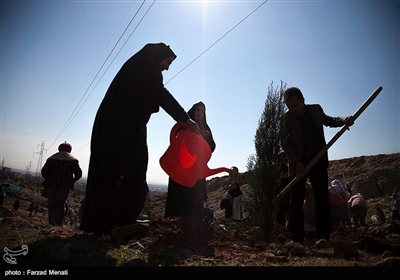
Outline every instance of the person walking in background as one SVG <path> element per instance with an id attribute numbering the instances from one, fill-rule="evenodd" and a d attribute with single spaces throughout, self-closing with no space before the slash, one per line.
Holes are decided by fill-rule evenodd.
<path id="1" fill-rule="evenodd" d="M 309 170 L 304 169 L 326 145 L 324 133 L 324 126 L 335 127 L 339 127 L 346 124 L 350 126 L 354 123 L 354 117 L 332 117 L 325 114 L 322 108 L 319 104 L 305 104 L 305 100 L 303 95 L 299 88 L 292 87 L 285 90 L 284 95 L 284 101 L 288 110 L 283 116 L 281 121 L 281 141 L 283 149 L 289 159 L 289 175 L 292 179 L 296 176 L 301 176 L 301 179 L 294 185 L 290 191 L 290 205 L 288 226 L 293 236 L 292 240 L 301 244 L 304 242 L 304 215 L 303 206 L 305 195 L 305 190 L 307 179 L 309 179 L 313 189 L 315 200 L 316 226 L 316 235 L 318 239 L 324 239 L 329 240 L 332 229 L 328 187 L 328 155 L 327 150 Z"/>
<path id="2" fill-rule="evenodd" d="M 169 176 L 167 197 L 164 217 L 180 216 L 189 217 L 200 217 L 205 218 L 205 214 L 204 203 L 208 198 L 206 187 L 206 179 L 204 178 L 197 181 L 193 187 L 189 188 L 178 183 Z M 197 123 L 200 128 L 200 133 L 207 142 L 210 148 L 211 152 L 214 152 L 216 145 L 210 128 L 207 122 L 206 115 L 206 107 L 204 103 L 200 101 L 192 106 L 188 112 L 188 115 Z"/>
<path id="3" fill-rule="evenodd" d="M 399 220 L 400 220 L 399 214 L 400 206 L 400 200 L 395 192 L 391 196 L 393 200 L 392 212 L 392 216 L 391 217 L 392 221 Z"/>
<path id="4" fill-rule="evenodd" d="M 367 212 L 367 204 L 366 200 L 363 195 L 359 192 L 352 196 L 351 196 L 349 200 L 348 199 L 348 204 L 351 210 L 351 211 L 353 222 L 356 228 L 357 228 L 361 225 L 363 227 L 367 226 L 366 225 L 365 221 Z"/>
<path id="5" fill-rule="evenodd" d="M 82 171 L 80 167 L 78 159 L 71 155 L 72 148 L 71 144 L 64 142 L 59 145 L 58 150 L 59 152 L 54 154 L 47 159 L 45 164 L 41 170 L 41 174 L 44 179 L 42 185 L 44 188 L 42 192 L 42 196 L 48 199 L 48 219 L 50 225 L 61 226 L 64 220 L 64 207 L 70 191 L 74 189 L 75 183 L 77 181 L 82 177 Z"/>
<path id="6" fill-rule="evenodd" d="M 167 70 L 177 56 L 166 43 L 149 43 L 126 61 L 122 66 L 112 81 L 98 109 L 93 126 L 91 138 L 91 150 L 83 214 L 80 229 L 89 232 L 109 234 L 114 226 L 136 223 L 139 216 L 144 206 L 148 190 L 146 178 L 148 163 L 147 125 L 152 114 L 158 112 L 161 106 L 176 122 L 187 122 L 188 130 L 198 133 L 200 129 L 171 94 L 163 85 L 162 71 Z"/>
<path id="7" fill-rule="evenodd" d="M 289 208 L 289 195 L 286 193 L 280 200 L 278 205 L 277 216 L 277 223 L 283 226 L 283 227 L 286 226 L 287 218 L 288 220 Z M 288 159 L 285 153 L 284 152 L 280 155 L 282 158 L 282 162 L 280 168 L 278 172 L 280 177 L 280 182 L 278 192 L 279 193 L 290 183 L 290 179 L 288 173 Z"/>

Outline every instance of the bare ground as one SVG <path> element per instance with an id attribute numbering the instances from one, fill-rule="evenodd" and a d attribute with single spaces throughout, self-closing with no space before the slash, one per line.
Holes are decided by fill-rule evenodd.
<path id="1" fill-rule="evenodd" d="M 336 268 L 340 267 L 353 268 L 369 268 L 363 278 L 376 278 L 376 273 L 381 273 L 380 266 L 388 268 L 399 266 L 400 238 L 398 225 L 387 220 L 378 224 L 370 219 L 377 205 L 382 208 L 385 216 L 390 217 L 390 196 L 386 194 L 368 199 L 370 208 L 366 228 L 357 228 L 351 226 L 335 228 L 331 237 L 333 246 L 319 247 L 313 230 L 308 230 L 304 246 L 291 242 L 291 236 L 286 227 L 275 227 L 273 236 L 268 244 L 260 241 L 256 242 L 251 238 L 251 233 L 246 225 L 246 220 L 240 222 L 228 220 L 223 217 L 223 210 L 219 210 L 219 202 L 226 190 L 226 179 L 220 178 L 208 181 L 211 183 L 217 181 L 220 186 L 214 190 L 210 185 L 208 207 L 214 211 L 214 219 L 206 221 L 193 218 L 163 218 L 166 194 L 153 194 L 145 209 L 146 214 L 141 218 L 150 220 L 150 225 L 134 235 L 122 238 L 87 234 L 78 229 L 77 215 L 79 203 L 72 203 L 71 208 L 74 213 L 63 227 L 48 227 L 45 203 L 37 194 L 26 191 L 20 196 L 21 206 L 18 211 L 10 210 L 15 197 L 9 195 L 0 211 L 0 247 L 19 249 L 25 244 L 29 245 L 29 254 L 25 257 L 18 257 L 20 268 L 42 266 L 79 268 L 86 267 L 152 267 L 156 268 L 189 267 L 284 268 Z M 29 204 L 33 200 L 43 203 L 38 215 L 30 216 L 27 210 Z M 232 270 L 237 272 L 230 274 L 230 278 L 251 278 L 242 271 Z M 356 252 L 340 251 L 342 245 L 354 248 Z M 107 271 L 99 270 L 101 275 L 107 275 Z M 15 267 L 3 263 L 4 268 Z M 339 270 L 330 271 L 331 277 Z M 285 271 L 277 270 L 283 275 Z M 197 275 L 203 275 L 200 270 Z M 163 275 L 165 279 L 171 276 Z M 183 277 L 175 275 L 175 278 Z"/>

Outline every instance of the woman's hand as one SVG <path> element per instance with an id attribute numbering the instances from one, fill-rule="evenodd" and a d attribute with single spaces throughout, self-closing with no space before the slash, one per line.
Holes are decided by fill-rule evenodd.
<path id="1" fill-rule="evenodd" d="M 200 131 L 200 129 L 196 122 L 191 119 L 188 119 L 186 122 L 188 125 L 187 131 L 188 130 L 192 132 L 199 133 Z"/>

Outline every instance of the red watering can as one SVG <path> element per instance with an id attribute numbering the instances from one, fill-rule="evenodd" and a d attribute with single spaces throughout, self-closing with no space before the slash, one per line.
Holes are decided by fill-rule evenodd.
<path id="1" fill-rule="evenodd" d="M 184 122 L 178 122 L 172 127 L 170 135 L 170 144 L 166 151 L 160 158 L 160 164 L 163 170 L 175 181 L 184 186 L 189 188 L 193 187 L 198 180 L 203 179 L 209 176 L 222 172 L 228 172 L 230 177 L 235 178 L 238 173 L 237 167 L 233 167 L 230 169 L 223 167 L 213 169 L 209 169 L 207 165 L 212 153 L 208 144 L 201 134 L 197 134 L 185 129 L 189 126 Z"/>

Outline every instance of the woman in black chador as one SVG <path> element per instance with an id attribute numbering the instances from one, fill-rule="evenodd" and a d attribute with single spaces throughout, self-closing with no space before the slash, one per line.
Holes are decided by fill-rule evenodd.
<path id="1" fill-rule="evenodd" d="M 206 188 L 206 180 L 205 178 L 198 180 L 194 186 L 190 188 L 181 185 L 169 177 L 168 189 L 165 212 L 165 217 L 179 216 L 188 217 L 204 217 L 204 202 L 208 199 Z M 189 116 L 197 123 L 200 128 L 200 132 L 209 145 L 212 153 L 214 152 L 216 145 L 213 138 L 211 130 L 206 121 L 206 108 L 204 103 L 200 101 L 192 106 L 188 113 Z"/>
<path id="2" fill-rule="evenodd" d="M 148 190 L 146 179 L 148 163 L 147 130 L 147 124 L 152 114 L 158 112 L 161 106 L 176 122 L 187 122 L 189 131 L 198 132 L 199 127 L 189 116 L 177 101 L 163 85 L 162 70 L 168 70 L 176 56 L 169 46 L 163 43 L 151 44 L 146 45 L 138 52 L 126 61 L 112 81 L 98 110 L 94 122 L 91 139 L 91 151 L 84 207 L 80 228 L 87 232 L 103 233 L 108 234 L 114 226 L 135 223 L 143 208 Z"/>

